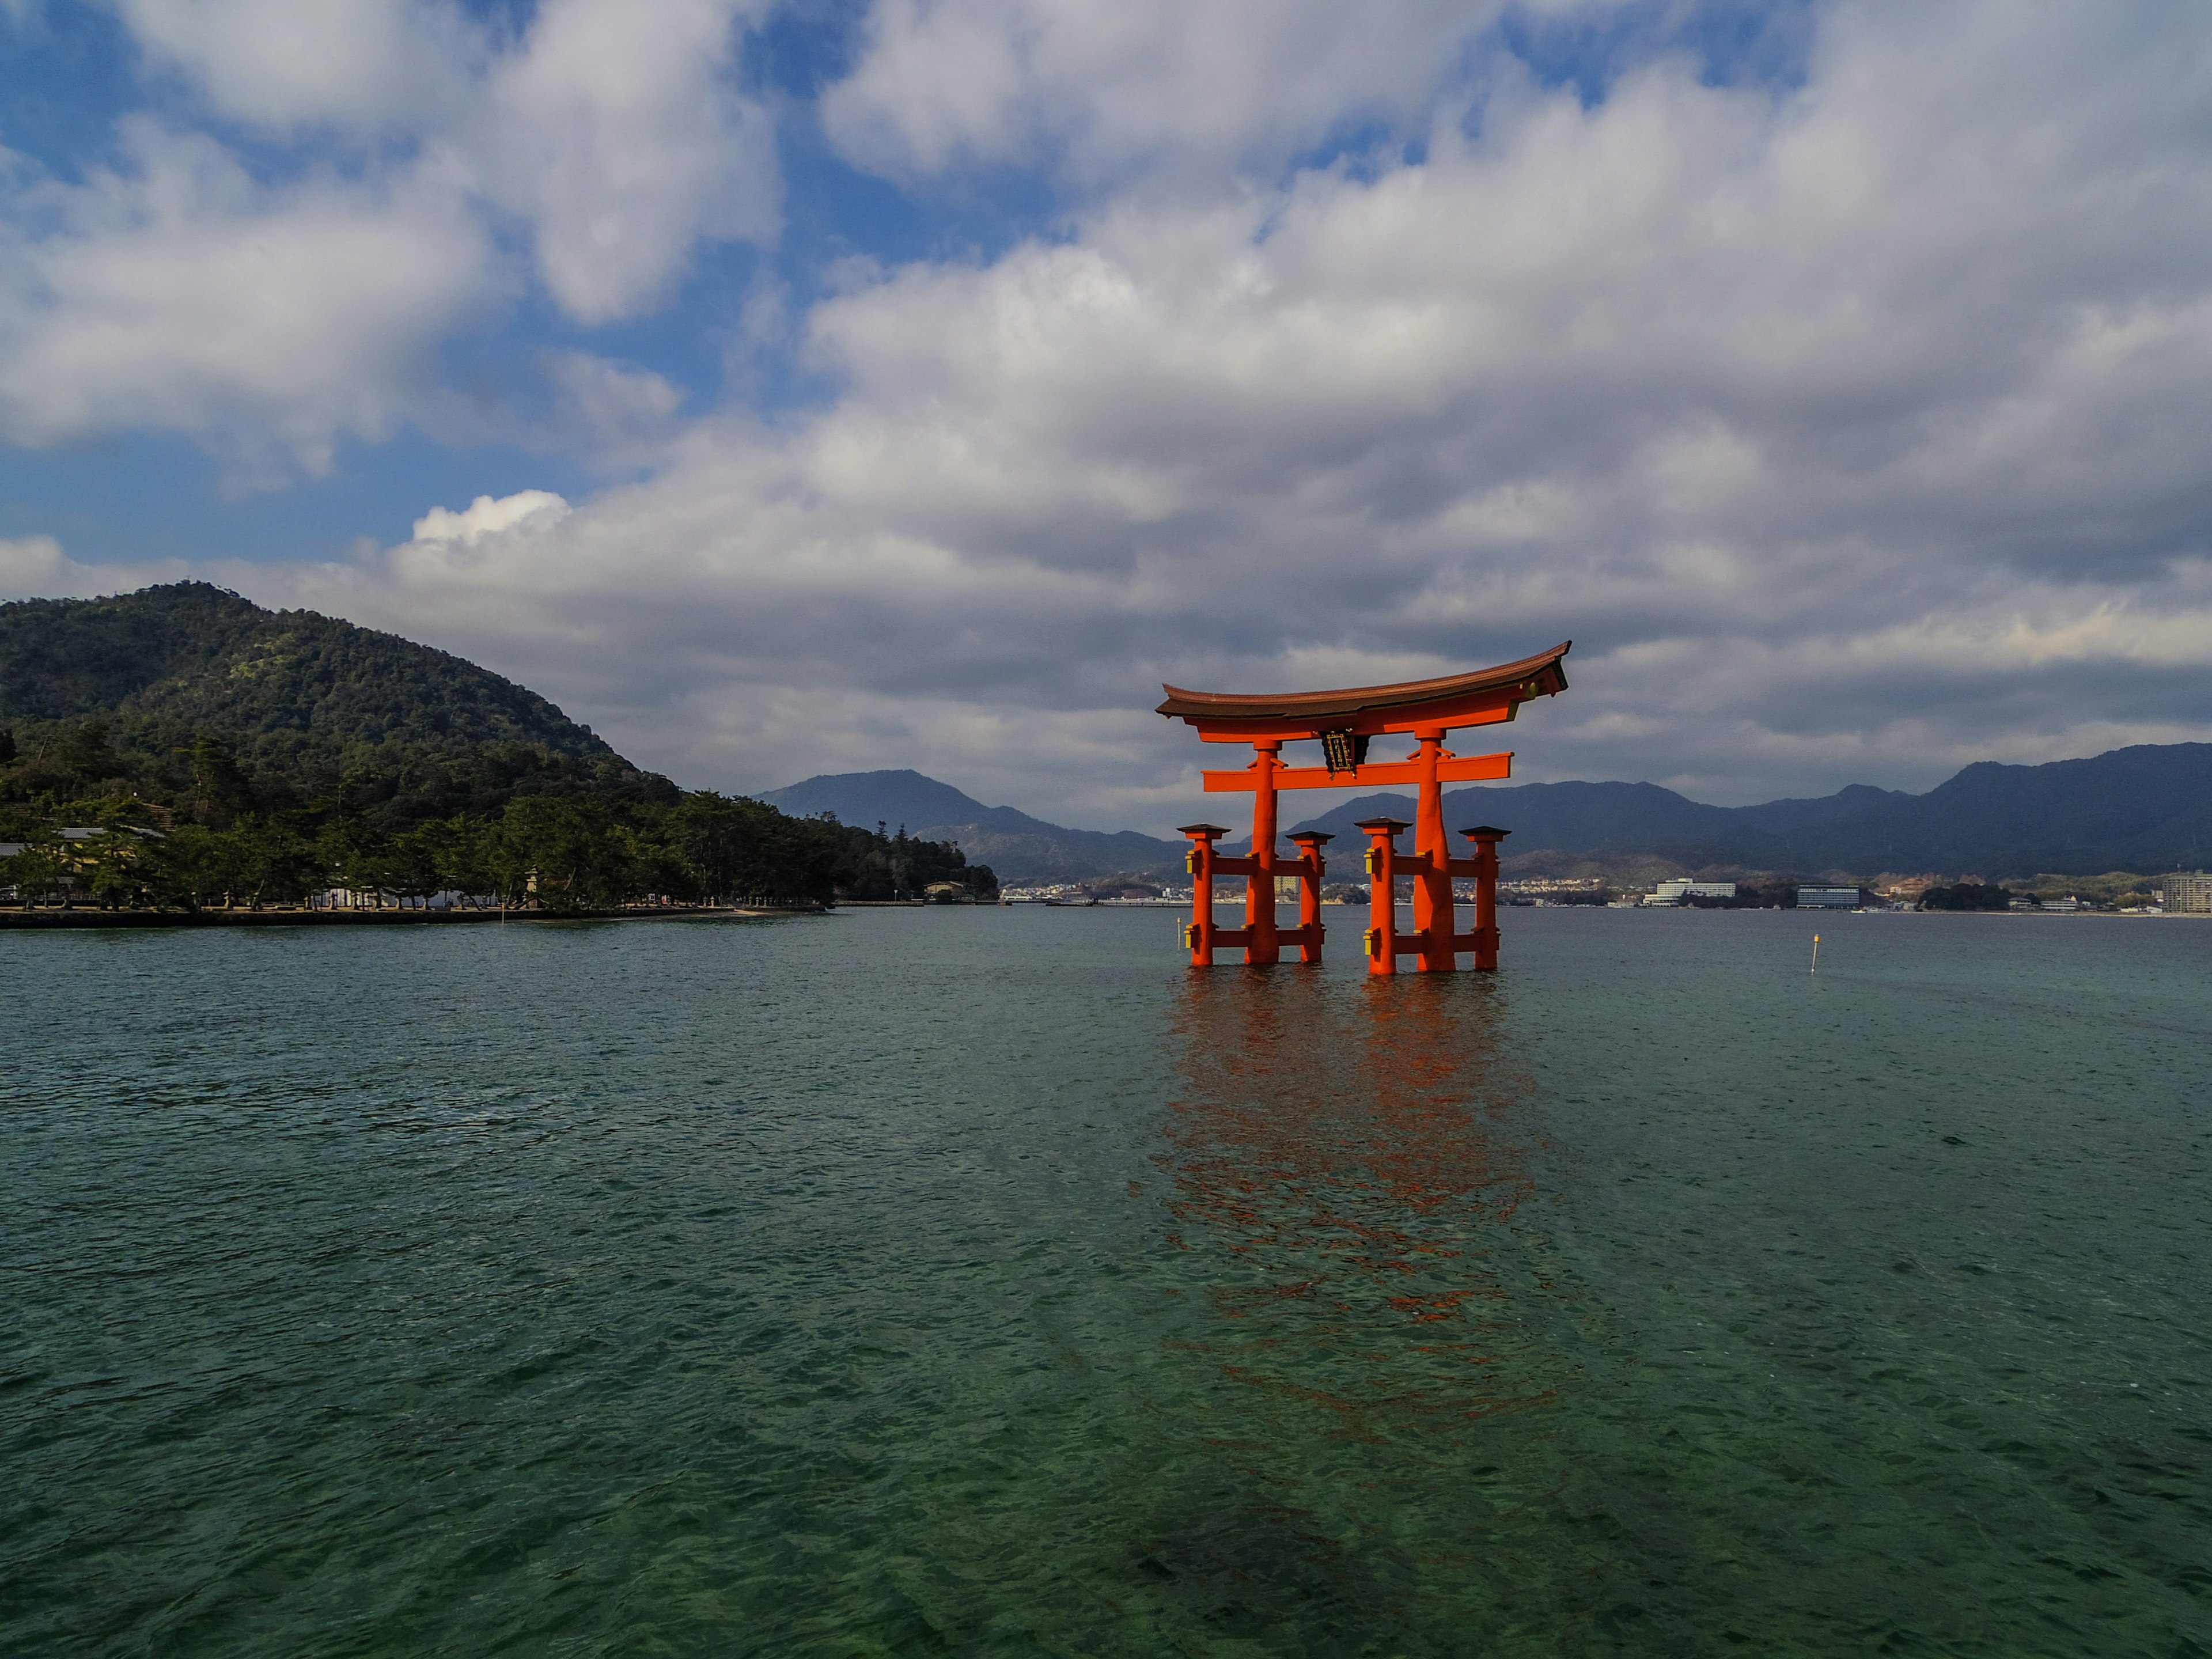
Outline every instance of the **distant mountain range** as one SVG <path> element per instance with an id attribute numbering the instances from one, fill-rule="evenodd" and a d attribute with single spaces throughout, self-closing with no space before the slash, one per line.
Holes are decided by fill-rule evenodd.
<path id="1" fill-rule="evenodd" d="M 1923 795 L 1854 785 L 1829 796 L 1733 808 L 1705 805 L 1651 784 L 1574 782 L 1468 787 L 1445 795 L 1449 830 L 1486 822 L 1513 831 L 1505 848 L 1522 860 L 1540 854 L 1587 860 L 1636 855 L 1661 858 L 1686 871 L 1727 866 L 1809 875 L 1928 872 L 2002 876 L 2192 867 L 2212 858 L 2212 744 L 2132 746 L 2090 758 L 2029 766 L 1977 763 Z M 1380 814 L 1411 817 L 1412 797 L 1380 793 L 1358 799 L 1298 824 L 1358 839 L 1354 822 Z"/>
<path id="2" fill-rule="evenodd" d="M 1001 880 L 1080 882 L 1115 875 L 1181 872 L 1186 844 L 1135 833 L 1088 831 L 1049 823 L 1010 807 L 989 807 L 954 787 L 908 769 L 818 776 L 755 797 L 794 817 L 813 817 L 828 811 L 845 823 L 872 829 L 880 822 L 895 832 L 902 824 L 909 836 L 957 842 L 969 862 L 988 865 Z"/>
<path id="3" fill-rule="evenodd" d="M 1705 805 L 1651 783 L 1583 782 L 1474 787 L 1446 794 L 1447 823 L 1453 830 L 1484 821 L 1510 830 L 1508 866 L 1520 871 L 1660 864 L 1686 872 L 1725 869 L 1865 877 L 1885 872 L 2010 876 L 2156 871 L 2212 862 L 2212 744 L 2138 745 L 2090 758 L 2032 766 L 1975 763 L 1923 795 L 1854 785 L 1829 796 L 1730 808 Z M 1061 828 L 1007 807 L 988 808 L 957 789 L 908 770 L 818 777 L 760 797 L 794 815 L 832 811 L 848 823 L 905 823 L 910 834 L 958 842 L 971 860 L 988 862 L 1004 880 L 1084 880 L 1120 873 L 1180 874 L 1185 845 L 1132 832 L 1110 834 Z M 1375 793 L 1287 826 L 1324 830 L 1357 844 L 1356 820 L 1382 815 L 1412 818 L 1411 796 Z"/>

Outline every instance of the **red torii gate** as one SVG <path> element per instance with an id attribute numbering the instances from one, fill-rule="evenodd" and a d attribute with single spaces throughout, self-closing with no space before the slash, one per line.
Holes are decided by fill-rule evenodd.
<path id="1" fill-rule="evenodd" d="M 1478 970 L 1497 968 L 1497 844 L 1509 831 L 1486 825 L 1461 831 L 1476 849 L 1474 858 L 1450 858 L 1441 805 L 1443 784 L 1510 777 L 1512 753 L 1456 757 L 1442 746 L 1450 729 L 1510 721 L 1522 702 L 1567 689 L 1561 663 L 1571 641 L 1518 661 L 1462 675 L 1389 685 L 1270 696 L 1193 692 L 1169 685 L 1158 714 L 1189 723 L 1206 743 L 1251 743 L 1256 757 L 1246 769 L 1202 773 L 1206 792 L 1253 792 L 1255 796 L 1250 856 L 1232 859 L 1215 850 L 1226 828 L 1203 823 L 1182 828 L 1194 843 L 1187 862 L 1194 879 L 1193 920 L 1185 933 L 1194 966 L 1212 966 L 1217 948 L 1243 948 L 1247 963 L 1274 963 L 1285 945 L 1297 945 L 1303 963 L 1321 962 L 1324 932 L 1318 911 L 1328 834 L 1304 833 L 1290 837 L 1301 851 L 1295 860 L 1277 856 L 1277 793 L 1281 790 L 1418 786 L 1415 851 L 1408 856 L 1395 844 L 1406 823 L 1385 817 L 1366 820 L 1371 921 L 1365 941 L 1370 974 L 1395 975 L 1400 955 L 1415 956 L 1421 972 L 1454 972 L 1461 953 L 1472 953 Z M 1212 919 L 1212 883 L 1218 874 L 1248 878 L 1245 927 L 1222 928 Z M 1419 746 L 1406 761 L 1368 763 L 1369 739 L 1385 733 L 1411 733 Z M 1300 881 L 1300 925 L 1281 929 L 1275 920 L 1275 879 L 1292 876 Z M 1454 877 L 1472 877 L 1477 883 L 1475 928 L 1459 933 L 1452 891 Z M 1320 739 L 1324 765 L 1285 768 L 1278 757 L 1285 741 Z M 1395 927 L 1394 882 L 1400 875 L 1414 878 L 1413 932 L 1401 937 Z"/>

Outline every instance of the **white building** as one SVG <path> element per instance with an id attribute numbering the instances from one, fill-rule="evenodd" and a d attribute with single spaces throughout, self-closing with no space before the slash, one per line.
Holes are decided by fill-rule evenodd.
<path id="1" fill-rule="evenodd" d="M 1660 882 L 1653 893 L 1647 897 L 1645 903 L 1657 905 L 1679 905 L 1692 898 L 1731 898 L 1736 896 L 1736 884 L 1730 882 L 1698 882 L 1686 878 L 1674 878 Z"/>
<path id="2" fill-rule="evenodd" d="M 2200 870 L 2191 872 L 2172 872 L 2164 877 L 2164 909 L 2168 913 L 2212 914 L 2212 875 Z"/>
<path id="3" fill-rule="evenodd" d="M 1800 908 L 1832 908 L 1857 909 L 1861 905 L 1860 890 L 1856 887 L 1822 887 L 1802 886 L 1797 890 L 1796 906 Z"/>

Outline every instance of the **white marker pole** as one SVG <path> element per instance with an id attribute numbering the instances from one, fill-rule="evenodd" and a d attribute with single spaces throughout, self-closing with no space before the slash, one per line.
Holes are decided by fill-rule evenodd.
<path id="1" fill-rule="evenodd" d="M 1820 939 L 1820 935 L 1814 934 L 1813 939 L 1812 965 L 1808 972 L 1817 975 L 1817 966 L 1818 949 Z"/>

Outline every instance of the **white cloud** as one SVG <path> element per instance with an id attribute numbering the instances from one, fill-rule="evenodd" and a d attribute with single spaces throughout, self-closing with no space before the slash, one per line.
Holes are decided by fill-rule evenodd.
<path id="1" fill-rule="evenodd" d="M 879 0 L 870 15 L 868 46 L 850 76 L 824 96 L 823 119 L 831 137 L 856 163 L 892 173 L 938 172 L 959 163 L 1031 164 L 1041 149 L 1060 155 L 1071 175 L 1094 181 L 1142 167 L 1206 178 L 1249 163 L 1271 173 L 1297 150 L 1370 121 L 1403 123 L 1461 69 L 1460 53 L 1504 8 L 1448 0 L 1217 0 L 1204 5 L 1143 0 L 1106 5 L 1082 0 Z"/>
<path id="2" fill-rule="evenodd" d="M 151 60 L 185 76 L 222 112 L 260 124 L 385 127 L 434 117 L 457 100 L 486 45 L 455 8 L 433 0 L 117 0 L 125 21 Z"/>
<path id="3" fill-rule="evenodd" d="M 580 322 L 599 323 L 634 313 L 663 297 L 700 240 L 772 240 L 780 223 L 774 133 L 765 109 L 730 84 L 738 24 L 758 7 L 727 0 L 543 0 L 524 47 L 494 67 L 479 118 L 453 140 L 446 159 L 459 176 L 532 223 L 540 275 L 561 307 Z"/>
<path id="4" fill-rule="evenodd" d="M 568 447 L 605 465 L 631 468 L 660 459 L 679 432 L 678 413 L 684 398 L 681 390 L 661 375 L 577 350 L 546 353 L 544 369 L 557 390 L 550 423 L 553 434 Z"/>
<path id="5" fill-rule="evenodd" d="M 428 344 L 497 292 L 484 235 L 453 200 L 406 186 L 383 188 L 319 178 L 276 190 L 255 184 L 230 154 L 208 139 L 138 123 L 128 129 L 126 164 L 75 186 L 39 182 L 18 196 L 13 223 L 0 227 L 0 434 L 33 447 L 102 432 L 150 427 L 185 432 L 208 444 L 240 485 L 272 482 L 291 466 L 324 471 L 339 434 L 382 437 L 423 394 Z"/>
<path id="6" fill-rule="evenodd" d="M 191 567 L 181 559 L 97 564 L 82 563 L 68 556 L 58 540 L 48 535 L 15 539 L 0 538 L 0 601 L 39 598 L 87 598 L 133 591 L 150 584 L 181 580 L 190 574 Z"/>
<path id="7" fill-rule="evenodd" d="M 412 524 L 414 543 L 427 546 L 476 548 L 488 537 L 502 535 L 526 525 L 540 531 L 566 517 L 571 509 L 566 500 L 556 493 L 531 489 L 497 499 L 479 495 L 468 508 L 458 513 L 436 506 Z"/>
<path id="8" fill-rule="evenodd" d="M 494 233 L 514 222 L 526 228 L 544 286 L 571 318 L 592 325 L 635 314 L 665 296 L 702 240 L 775 235 L 779 189 L 768 117 L 732 82 L 738 29 L 753 0 L 545 0 L 519 40 L 498 51 L 452 7 L 424 0 L 123 0 L 124 16 L 152 62 L 185 78 L 206 108 L 248 125 L 335 133 L 327 164 L 284 166 L 275 183 L 238 146 L 141 114 L 122 123 L 118 159 L 65 183 L 11 155 L 0 179 L 0 438 L 34 447 L 95 434 L 149 428 L 191 435 L 218 455 L 234 489 L 327 471 L 340 439 L 381 440 L 410 418 L 448 435 L 494 435 L 435 381 L 431 356 L 440 342 L 514 297 L 520 285 Z M 607 465 L 635 465 L 665 438 L 679 393 L 664 380 L 570 352 L 547 360 L 560 404 L 527 441 L 580 443 Z"/>

